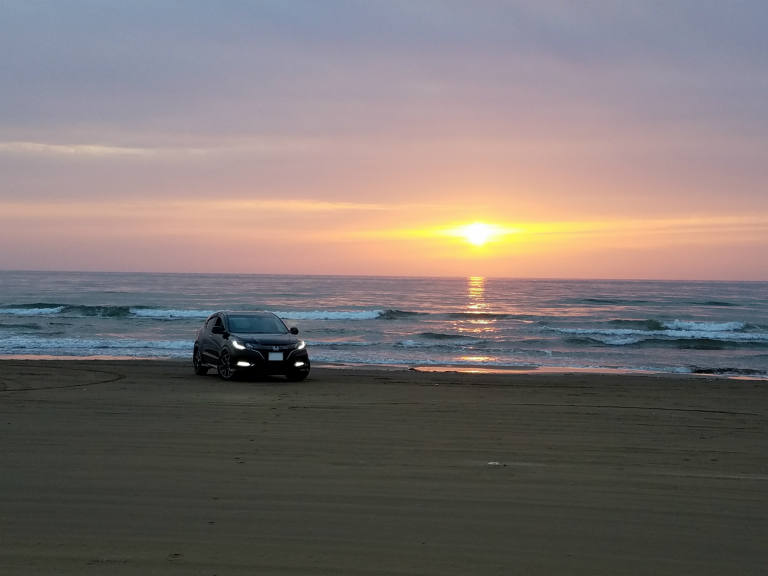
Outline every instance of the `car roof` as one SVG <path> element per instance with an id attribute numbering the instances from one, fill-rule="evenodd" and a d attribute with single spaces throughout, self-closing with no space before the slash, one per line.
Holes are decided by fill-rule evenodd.
<path id="1" fill-rule="evenodd" d="M 277 316 L 273 313 L 268 311 L 231 311 L 220 311 L 216 313 L 224 316 L 241 316 L 262 317 Z"/>

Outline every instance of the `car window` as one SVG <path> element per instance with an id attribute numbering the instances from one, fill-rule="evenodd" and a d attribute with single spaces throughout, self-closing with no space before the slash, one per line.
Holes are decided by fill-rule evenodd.
<path id="1" fill-rule="evenodd" d="M 229 316 L 229 327 L 231 332 L 238 333 L 282 334 L 287 332 L 286 326 L 279 318 L 272 316 Z"/>

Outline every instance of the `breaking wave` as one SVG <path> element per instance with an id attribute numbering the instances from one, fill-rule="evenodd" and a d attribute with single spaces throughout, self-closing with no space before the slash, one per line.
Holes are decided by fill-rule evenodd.
<path id="1" fill-rule="evenodd" d="M 45 303 L 34 303 L 30 304 L 8 305 L 0 308 L 0 315 L 21 317 L 54 316 L 116 318 L 141 318 L 165 320 L 204 319 L 213 314 L 215 310 L 169 308 L 146 306 L 122 306 L 112 305 L 98 306 Z M 366 309 L 362 310 L 286 310 L 273 312 L 280 317 L 289 320 L 390 320 L 405 319 L 423 314 L 418 312 L 393 309 Z"/>
<path id="2" fill-rule="evenodd" d="M 768 333 L 743 322 L 709 322 L 674 320 L 670 321 L 646 320 L 613 320 L 608 324 L 629 326 L 625 328 L 553 328 L 555 332 L 598 343 L 614 346 L 623 346 L 647 342 L 666 343 L 675 343 L 680 347 L 706 350 L 720 349 L 728 345 L 747 345 L 768 346 Z"/>
<path id="3" fill-rule="evenodd" d="M 417 312 L 393 309 L 365 309 L 363 310 L 323 310 L 301 311 L 274 311 L 280 318 L 294 320 L 393 320 L 410 318 L 416 316 L 422 315 L 422 313 Z"/>
<path id="4" fill-rule="evenodd" d="M 4 315 L 21 316 L 44 316 L 57 314 L 63 311 L 65 306 L 61 305 L 42 303 L 35 303 L 37 304 L 19 305 L 13 305 L 1 308 L 0 309 L 0 314 Z"/>
<path id="5" fill-rule="evenodd" d="M 283 319 L 296 320 L 371 320 L 379 318 L 381 314 L 385 312 L 384 310 L 360 310 L 344 311 L 322 310 L 315 310 L 313 311 L 273 311 L 276 315 Z"/>
<path id="6" fill-rule="evenodd" d="M 22 317 L 45 316 L 91 317 L 110 318 L 122 318 L 137 317 L 161 319 L 182 319 L 197 318 L 204 319 L 214 312 L 210 310 L 195 310 L 158 308 L 141 306 L 99 305 L 78 305 L 43 303 L 34 303 L 32 304 L 10 305 L 0 308 L 0 315 L 5 315 Z"/>

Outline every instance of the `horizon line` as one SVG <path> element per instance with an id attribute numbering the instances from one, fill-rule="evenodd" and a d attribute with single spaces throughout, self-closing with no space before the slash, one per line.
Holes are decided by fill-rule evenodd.
<path id="1" fill-rule="evenodd" d="M 377 274 L 272 272 L 209 272 L 185 271 L 107 270 L 57 269 L 10 269 L 0 268 L 0 273 L 102 274 L 123 275 L 137 274 L 148 275 L 188 275 L 221 276 L 265 276 L 310 277 L 370 278 L 459 279 L 482 278 L 488 280 L 551 281 L 568 281 L 647 282 L 671 282 L 708 283 L 768 283 L 768 279 L 711 279 L 677 278 L 619 277 L 568 277 L 546 276 L 488 276 L 480 274 L 454 275 Z"/>

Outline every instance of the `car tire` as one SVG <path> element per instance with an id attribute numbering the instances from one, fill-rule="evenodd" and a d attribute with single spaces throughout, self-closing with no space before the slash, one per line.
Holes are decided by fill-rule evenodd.
<path id="1" fill-rule="evenodd" d="M 201 355 L 199 350 L 196 346 L 193 353 L 193 365 L 195 374 L 200 375 L 206 375 L 209 369 L 203 364 Z"/>
<path id="2" fill-rule="evenodd" d="M 217 369 L 219 377 L 224 380 L 231 380 L 234 375 L 234 371 L 231 364 L 231 356 L 229 351 L 225 349 L 220 354 L 217 366 Z"/>
<path id="3" fill-rule="evenodd" d="M 287 380 L 293 382 L 299 382 L 304 380 L 308 377 L 309 373 L 309 369 L 301 371 L 295 370 L 287 373 L 286 376 Z"/>

